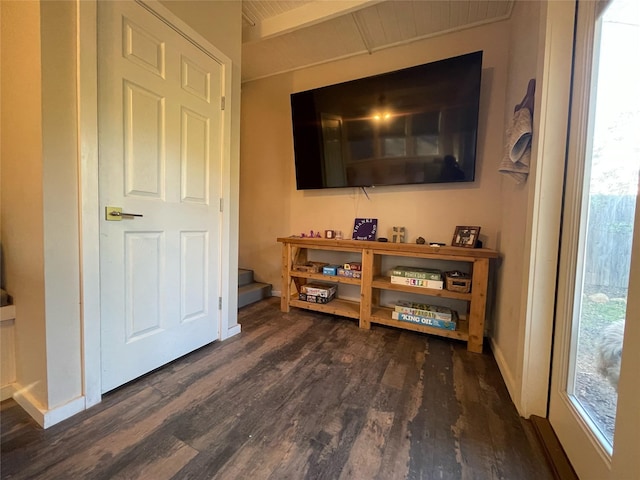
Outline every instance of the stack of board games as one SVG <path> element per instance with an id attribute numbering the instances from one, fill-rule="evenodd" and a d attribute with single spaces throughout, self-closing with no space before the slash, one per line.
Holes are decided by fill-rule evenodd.
<path id="1" fill-rule="evenodd" d="M 392 313 L 392 318 L 404 322 L 430 326 L 450 330 L 455 330 L 458 317 L 457 312 L 449 308 L 400 300 L 396 304 Z"/>
<path id="2" fill-rule="evenodd" d="M 406 285 L 425 288 L 437 289 L 442 290 L 444 286 L 443 276 L 441 270 L 430 269 L 417 267 L 397 266 L 389 271 L 392 284 Z"/>
<path id="3" fill-rule="evenodd" d="M 341 268 L 337 268 L 337 276 L 344 277 L 360 279 L 361 277 L 362 272 L 359 270 L 354 270 Z"/>
<path id="4" fill-rule="evenodd" d="M 360 279 L 362 274 L 362 266 L 360 262 L 349 262 L 340 267 L 337 270 L 337 276 L 352 278 Z"/>
<path id="5" fill-rule="evenodd" d="M 305 301 L 311 303 L 317 303 L 324 304 L 328 303 L 335 298 L 336 290 L 336 286 L 334 285 L 317 283 L 318 284 L 310 283 L 301 286 L 300 291 L 298 296 L 299 300 Z"/>
<path id="6" fill-rule="evenodd" d="M 362 270 L 362 266 L 361 262 L 348 262 L 343 265 L 344 270 L 349 270 L 360 271 Z"/>

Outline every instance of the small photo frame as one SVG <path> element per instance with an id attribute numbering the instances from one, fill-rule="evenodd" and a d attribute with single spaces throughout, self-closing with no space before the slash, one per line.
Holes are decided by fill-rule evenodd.
<path id="1" fill-rule="evenodd" d="M 456 226 L 451 245 L 459 247 L 474 248 L 478 239 L 481 226 Z"/>

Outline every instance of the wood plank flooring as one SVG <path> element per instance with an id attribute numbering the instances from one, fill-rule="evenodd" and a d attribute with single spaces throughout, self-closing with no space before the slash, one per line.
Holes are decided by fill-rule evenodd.
<path id="1" fill-rule="evenodd" d="M 41 429 L 11 400 L 1 403 L 2 446 L 0 464 L 2 479 L 301 479 L 494 479 L 541 480 L 553 478 L 528 423 L 518 416 L 491 355 L 467 353 L 464 343 L 378 326 L 369 331 L 359 329 L 355 321 L 297 309 L 285 315 L 279 311 L 279 299 L 271 298 L 240 309 L 241 335 L 206 347 L 104 396 L 102 403 L 46 430 Z"/>

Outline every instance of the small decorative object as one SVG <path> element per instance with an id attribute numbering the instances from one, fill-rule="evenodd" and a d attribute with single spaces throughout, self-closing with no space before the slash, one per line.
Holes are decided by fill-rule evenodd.
<path id="1" fill-rule="evenodd" d="M 416 244 L 424 245 L 426 242 L 426 240 L 422 237 L 421 236 L 416 239 Z"/>
<path id="2" fill-rule="evenodd" d="M 333 239 L 334 237 L 334 231 L 332 230 L 325 230 L 325 238 L 328 239 Z"/>
<path id="3" fill-rule="evenodd" d="M 322 272 L 324 267 L 329 264 L 322 262 L 315 262 L 312 261 L 301 264 L 295 264 L 291 267 L 293 271 L 298 271 L 310 273 L 318 273 Z"/>
<path id="4" fill-rule="evenodd" d="M 392 242 L 395 243 L 404 243 L 405 239 L 405 231 L 406 231 L 405 227 L 395 226 L 392 230 Z"/>
<path id="5" fill-rule="evenodd" d="M 445 272 L 446 288 L 447 290 L 462 293 L 469 293 L 471 289 L 471 279 L 469 274 L 464 273 L 460 271 L 451 271 Z"/>
<path id="6" fill-rule="evenodd" d="M 388 239 L 385 237 L 381 237 L 376 240 L 379 242 L 388 242 Z"/>
<path id="7" fill-rule="evenodd" d="M 322 238 L 320 232 L 318 231 L 317 233 L 316 231 L 315 238 Z"/>
<path id="8" fill-rule="evenodd" d="M 477 226 L 456 226 L 452 241 L 452 246 L 464 247 L 469 248 L 474 248 L 478 239 L 479 233 L 481 227 Z"/>
<path id="9" fill-rule="evenodd" d="M 339 240 L 343 239 L 343 235 L 341 230 L 339 230 L 335 232 L 335 238 Z"/>
<path id="10" fill-rule="evenodd" d="M 376 237 L 377 225 L 378 220 L 370 218 L 356 218 L 354 222 L 354 227 L 352 237 L 353 240 L 361 240 L 374 241 Z"/>

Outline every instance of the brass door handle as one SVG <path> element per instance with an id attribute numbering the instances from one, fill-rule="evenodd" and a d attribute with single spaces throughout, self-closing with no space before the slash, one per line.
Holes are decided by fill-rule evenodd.
<path id="1" fill-rule="evenodd" d="M 123 217 L 143 217 L 143 214 L 138 214 L 122 212 L 122 208 L 118 207 L 114 207 L 106 206 L 105 211 L 106 221 L 121 221 Z"/>

